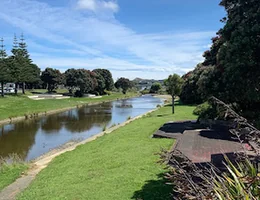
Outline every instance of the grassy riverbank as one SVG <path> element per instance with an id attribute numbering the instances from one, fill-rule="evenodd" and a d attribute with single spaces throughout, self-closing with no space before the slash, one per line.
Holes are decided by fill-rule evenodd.
<path id="1" fill-rule="evenodd" d="M 72 107 L 79 105 L 90 103 L 107 101 L 114 100 L 118 98 L 125 98 L 135 96 L 138 94 L 136 93 L 128 93 L 125 95 L 121 93 L 112 93 L 112 94 L 108 96 L 104 96 L 101 98 L 79 98 L 61 99 L 57 99 L 37 100 L 39 101 L 29 99 L 27 96 L 20 95 L 18 96 L 8 96 L 8 95 L 4 98 L 0 98 L 0 120 L 2 120 L 19 116 L 23 116 L 36 113 L 60 109 Z"/>
<path id="2" fill-rule="evenodd" d="M 163 183 L 162 176 L 165 171 L 164 167 L 156 163 L 158 156 L 154 154 L 160 152 L 161 148 L 169 149 L 173 145 L 173 140 L 167 139 L 154 139 L 150 137 L 162 124 L 168 121 L 178 120 L 193 119 L 197 118 L 192 113 L 195 107 L 189 106 L 176 106 L 176 115 L 171 115 L 171 107 L 167 106 L 158 110 L 119 129 L 92 142 L 80 146 L 75 150 L 64 154 L 58 157 L 46 168 L 38 175 L 29 188 L 24 191 L 19 197 L 20 200 L 41 199 L 57 199 L 112 200 L 136 199 L 163 200 L 171 199 L 169 194 L 172 188 Z"/>
<path id="3" fill-rule="evenodd" d="M 0 191 L 5 187 L 13 182 L 19 177 L 21 176 L 22 172 L 26 171 L 27 168 L 28 170 L 28 166 L 27 164 L 17 163 L 15 164 L 10 164 L 12 165 L 5 164 L 1 164 L 0 167 Z"/>

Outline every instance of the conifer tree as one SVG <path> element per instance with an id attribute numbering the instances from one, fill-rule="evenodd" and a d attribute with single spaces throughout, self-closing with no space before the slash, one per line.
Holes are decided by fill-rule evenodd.
<path id="1" fill-rule="evenodd" d="M 8 77 L 7 60 L 7 54 L 5 49 L 4 40 L 2 37 L 0 41 L 1 42 L 0 45 L 0 75 L 1 91 L 1 96 L 4 97 L 4 82 L 7 81 Z"/>

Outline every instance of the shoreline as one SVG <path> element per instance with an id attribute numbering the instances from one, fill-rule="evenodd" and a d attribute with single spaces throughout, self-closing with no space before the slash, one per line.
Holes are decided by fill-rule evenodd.
<path id="1" fill-rule="evenodd" d="M 28 114 L 28 115 L 13 117 L 13 118 L 11 117 L 6 119 L 0 120 L 0 126 L 1 126 L 17 122 L 24 120 L 28 120 L 33 119 L 39 117 L 55 114 L 63 112 L 74 109 L 79 108 L 86 106 L 98 105 L 104 103 L 106 103 L 114 101 L 127 99 L 136 97 L 140 96 L 140 94 L 136 94 L 136 95 L 128 97 L 121 98 L 117 98 L 112 100 L 107 100 L 103 101 L 102 102 L 102 98 L 99 99 L 101 100 L 100 102 L 86 103 L 88 102 L 79 105 L 67 107 L 65 108 L 56 109 L 43 112 Z"/>
<path id="2" fill-rule="evenodd" d="M 130 119 L 116 126 L 110 128 L 105 131 L 104 131 L 92 136 L 89 138 L 79 142 L 68 142 L 56 148 L 29 162 L 30 167 L 29 168 L 20 178 L 16 179 L 16 181 L 9 185 L 1 191 L 0 192 L 0 200 L 8 199 L 10 200 L 14 200 L 17 195 L 29 186 L 31 182 L 35 179 L 36 175 L 42 170 L 48 166 L 48 165 L 53 159 L 62 154 L 68 152 L 75 150 L 78 146 L 86 144 L 99 138 L 107 134 L 113 133 L 116 130 L 138 119 L 142 118 L 142 117 L 159 109 L 160 108 L 155 108 L 145 113 Z"/>

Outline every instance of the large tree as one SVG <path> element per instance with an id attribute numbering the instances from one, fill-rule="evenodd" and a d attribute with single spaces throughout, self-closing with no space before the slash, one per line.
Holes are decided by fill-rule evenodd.
<path id="1" fill-rule="evenodd" d="M 70 93 L 74 93 L 72 92 L 76 89 L 77 85 L 77 70 L 73 68 L 70 68 L 72 69 L 67 69 L 69 70 L 65 71 L 64 76 L 65 74 L 65 85 L 68 89 Z"/>
<path id="2" fill-rule="evenodd" d="M 47 85 L 47 89 L 49 93 L 53 91 L 55 89 L 57 89 L 58 85 L 62 83 L 62 75 L 60 71 L 56 69 L 51 68 L 47 68 L 42 72 L 41 76 L 41 80 Z"/>
<path id="3" fill-rule="evenodd" d="M 11 69 L 12 73 L 12 77 L 16 83 L 15 93 L 17 93 L 17 87 L 19 83 L 22 83 L 22 89 L 23 95 L 25 92 L 25 83 L 30 83 L 34 81 L 34 80 L 38 80 L 39 76 L 39 69 L 34 66 L 37 66 L 33 64 L 27 49 L 27 45 L 24 38 L 23 33 L 20 38 L 20 42 L 19 43 L 15 35 L 14 38 L 13 47 L 11 51 L 13 56 L 9 57 L 12 59 Z"/>
<path id="4" fill-rule="evenodd" d="M 126 95 L 127 90 L 133 86 L 131 85 L 133 85 L 129 79 L 121 77 L 122 78 L 120 78 L 116 81 L 115 86 L 117 89 L 121 88 L 124 95 L 125 93 Z"/>
<path id="5" fill-rule="evenodd" d="M 105 82 L 105 85 L 104 90 L 106 90 L 111 91 L 114 87 L 114 81 L 112 77 L 112 75 L 110 71 L 106 69 L 97 69 L 93 70 L 94 73 L 98 75 L 102 76 Z M 102 79 L 101 81 L 103 81 Z"/>
<path id="6" fill-rule="evenodd" d="M 178 75 L 177 74 L 173 74 L 168 77 L 169 78 L 165 80 L 164 85 L 165 83 L 167 93 L 171 95 L 172 97 L 172 113 L 176 112 L 175 111 L 174 107 L 175 99 L 176 96 L 180 95 L 183 83 L 183 79 Z"/>
<path id="7" fill-rule="evenodd" d="M 66 88 L 67 86 L 70 91 L 72 94 L 73 90 L 77 89 L 76 96 L 83 96 L 84 93 L 93 92 L 97 87 L 97 85 L 96 74 L 88 70 L 82 69 L 68 69 L 65 73 L 65 82 Z"/>
<path id="8" fill-rule="evenodd" d="M 246 1 L 238 0 L 222 0 L 220 5 L 224 7 L 227 12 L 227 18 L 224 18 L 225 26 L 219 32 L 225 43 L 221 46 L 217 56 L 218 62 L 218 66 L 223 72 L 222 77 L 225 84 L 225 88 L 227 92 L 225 101 L 233 103 L 234 102 L 239 104 L 243 110 L 259 108 L 260 104 L 260 56 L 260 35 L 259 37 L 260 29 L 260 0 L 254 0 Z"/>
<path id="9" fill-rule="evenodd" d="M 4 83 L 8 81 L 10 78 L 11 80 L 10 73 L 8 67 L 8 63 L 7 54 L 5 49 L 4 42 L 4 41 L 2 37 L 0 41 L 1 42 L 0 47 L 0 75 L 1 91 L 1 96 L 4 97 Z"/>
<path id="10" fill-rule="evenodd" d="M 25 93 L 25 84 L 26 82 L 35 81 L 32 79 L 38 79 L 36 78 L 40 75 L 36 73 L 38 71 L 32 63 L 32 61 L 30 58 L 30 57 L 29 53 L 27 49 L 27 45 L 24 38 L 23 33 L 20 38 L 20 42 L 18 44 L 19 58 L 17 58 L 18 64 L 22 71 L 19 82 L 23 83 L 22 84 L 22 91 L 24 95 Z M 37 77 L 32 77 L 35 75 Z"/>

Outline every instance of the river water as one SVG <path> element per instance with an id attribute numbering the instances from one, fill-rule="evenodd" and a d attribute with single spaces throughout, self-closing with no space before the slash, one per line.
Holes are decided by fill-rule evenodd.
<path id="1" fill-rule="evenodd" d="M 0 126 L 0 157 L 7 157 L 14 153 L 19 155 L 24 160 L 32 160 L 53 149 L 72 140 L 82 140 L 90 137 L 103 131 L 104 127 L 108 128 L 114 125 L 125 122 L 130 117 L 132 118 L 145 113 L 155 108 L 158 104 L 162 104 L 164 100 L 148 95 L 122 100 L 115 101 L 98 105 L 86 106 L 79 108 L 56 114 L 41 117 L 30 120 L 26 120 L 11 124 Z"/>

